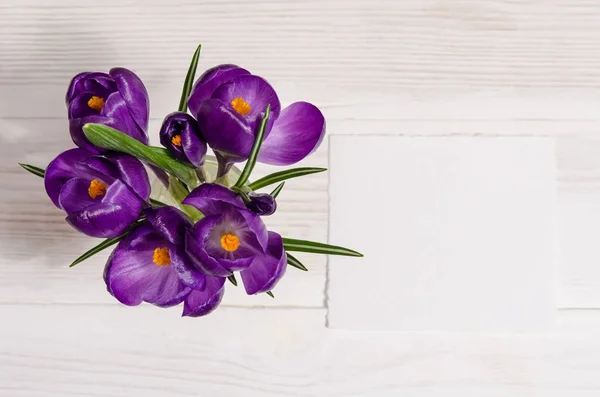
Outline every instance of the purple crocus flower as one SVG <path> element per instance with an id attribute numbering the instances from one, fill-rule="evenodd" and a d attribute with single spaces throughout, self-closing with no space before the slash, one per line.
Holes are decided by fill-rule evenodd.
<path id="1" fill-rule="evenodd" d="M 271 104 L 271 115 L 265 133 L 265 137 L 258 158 L 259 162 L 276 165 L 288 165 L 298 162 L 314 151 L 320 145 L 325 133 L 325 118 L 317 107 L 307 102 L 296 102 L 282 110 L 276 93 L 266 80 L 234 65 L 220 65 L 206 71 L 194 85 L 188 103 L 190 111 L 195 115 L 203 135 L 209 145 L 215 150 L 228 162 L 238 162 L 247 159 L 254 141 L 258 126 L 268 105 Z"/>
<path id="2" fill-rule="evenodd" d="M 211 313 L 219 304 L 223 298 L 225 278 L 205 275 L 192 265 L 184 253 L 183 238 L 186 230 L 192 226 L 188 218 L 180 211 L 172 207 L 163 207 L 156 209 L 149 209 L 144 212 L 148 219 L 139 225 L 122 240 L 110 256 L 105 268 L 104 277 L 108 291 L 124 305 L 135 306 L 145 302 L 162 307 L 169 307 L 184 302 L 183 315 L 196 317 Z"/>
<path id="3" fill-rule="evenodd" d="M 240 271 L 247 294 L 255 294 L 270 291 L 284 275 L 288 263 L 281 236 L 276 233 L 268 231 L 259 216 L 246 208 L 243 201 L 234 193 L 226 187 L 215 184 L 203 184 L 190 193 L 183 203 L 194 206 L 205 215 L 192 229 L 186 233 L 185 244 L 186 253 L 202 271 L 208 274 L 222 277 L 231 275 L 233 271 Z"/>
<path id="4" fill-rule="evenodd" d="M 112 68 L 109 73 L 95 72 L 84 72 L 77 75 L 72 79 L 66 94 L 66 100 L 70 125 L 70 133 L 75 144 L 81 148 L 96 154 L 105 152 L 105 150 L 91 144 L 84 135 L 82 128 L 86 123 L 100 123 L 116 129 L 146 144 L 148 140 L 149 99 L 145 86 L 136 74 L 126 68 Z"/>
<path id="5" fill-rule="evenodd" d="M 146 171 L 142 163 L 133 157 L 122 154 L 111 154 L 104 157 L 92 154 L 78 147 L 64 152 L 55 158 L 48 166 L 45 175 L 45 186 L 47 193 L 55 205 L 67 213 L 66 220 L 76 229 L 90 236 L 97 237 L 115 237 L 121 234 L 138 218 L 144 204 L 149 199 L 150 185 Z"/>
<path id="6" fill-rule="evenodd" d="M 186 113 L 180 112 L 175 112 L 166 116 L 163 122 L 160 132 L 160 143 L 165 146 L 174 157 L 182 161 L 191 162 L 194 166 L 199 167 L 204 163 L 204 159 L 207 151 L 207 146 L 200 134 L 197 122 L 193 117 Z"/>

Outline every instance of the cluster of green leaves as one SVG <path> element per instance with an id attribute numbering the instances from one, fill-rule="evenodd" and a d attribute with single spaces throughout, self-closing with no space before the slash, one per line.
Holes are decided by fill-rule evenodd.
<path id="1" fill-rule="evenodd" d="M 147 164 L 160 168 L 170 175 L 169 191 L 179 204 L 191 190 L 200 184 L 196 170 L 189 164 L 177 160 L 170 156 L 166 149 L 146 145 L 123 133 L 105 125 L 90 123 L 83 127 L 84 134 L 89 141 L 95 145 L 109 150 L 128 154 Z M 283 188 L 286 180 L 298 177 L 326 171 L 326 168 L 318 168 L 302 167 L 276 172 L 248 184 L 260 150 L 268 121 L 270 117 L 270 104 L 264 114 L 256 134 L 255 141 L 246 164 L 232 190 L 241 193 L 253 191 L 278 183 L 280 184 L 271 192 L 271 196 L 276 198 Z M 339 255 L 361 257 L 359 252 L 345 248 L 312 241 L 283 238 L 284 248 L 286 250 L 288 265 L 304 271 L 309 270 L 297 259 L 289 252 L 301 252 L 319 254 Z M 201 47 L 199 45 L 194 54 L 185 79 L 179 106 L 179 111 L 185 111 L 187 107 L 187 101 L 193 85 Z M 135 223 L 121 236 L 105 240 L 76 259 L 70 266 L 75 266 L 88 258 L 121 241 L 143 218 Z M 28 164 L 20 164 L 24 169 L 37 176 L 44 177 L 45 170 Z M 196 210 L 191 207 L 188 213 L 192 219 L 197 220 L 203 216 Z M 165 206 L 162 202 L 150 198 L 150 205 L 155 206 Z M 228 278 L 233 284 L 238 285 L 234 274 Z M 275 297 L 269 290 L 268 295 Z"/>

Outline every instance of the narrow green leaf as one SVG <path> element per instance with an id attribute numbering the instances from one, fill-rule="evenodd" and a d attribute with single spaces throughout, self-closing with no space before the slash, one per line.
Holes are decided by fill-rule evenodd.
<path id="1" fill-rule="evenodd" d="M 73 261 L 69 267 L 72 267 L 80 263 L 94 255 L 111 246 L 117 243 L 126 237 L 129 231 L 128 231 L 117 237 L 107 239 L 102 242 L 96 246 L 89 250 Z"/>
<path id="2" fill-rule="evenodd" d="M 270 103 L 266 109 L 263 117 L 260 124 L 254 143 L 247 161 L 245 166 L 238 180 L 235 185 L 235 187 L 240 188 L 246 183 L 255 165 L 263 140 L 265 129 L 270 116 Z"/>
<path id="3" fill-rule="evenodd" d="M 41 168 L 34 166 L 28 164 L 18 163 L 22 168 L 31 173 L 38 176 L 43 178 L 45 174 L 45 170 Z"/>
<path id="4" fill-rule="evenodd" d="M 271 297 L 271 298 L 275 298 L 274 293 L 273 295 L 272 291 L 268 291 L 265 293 Z"/>
<path id="5" fill-rule="evenodd" d="M 121 132 L 109 127 L 99 124 L 89 123 L 83 126 L 84 134 L 93 144 L 106 149 L 124 153 L 131 155 L 146 163 L 154 165 L 175 176 L 187 185 L 192 188 L 196 187 L 199 183 L 194 169 L 187 165 L 172 158 L 168 153 L 166 149 L 148 146 Z"/>
<path id="6" fill-rule="evenodd" d="M 188 98 L 191 92 L 193 85 L 196 71 L 200 54 L 201 49 L 201 45 L 199 45 L 194 53 L 184 82 L 183 88 L 178 110 L 181 112 L 186 112 L 188 102 Z"/>
<path id="7" fill-rule="evenodd" d="M 294 267 L 303 271 L 308 271 L 308 269 L 295 257 L 288 252 L 286 250 L 287 258 L 287 262 L 290 266 Z"/>
<path id="8" fill-rule="evenodd" d="M 235 275 L 236 274 L 233 274 L 227 277 L 230 282 L 235 286 L 237 287 L 238 285 Z"/>
<path id="9" fill-rule="evenodd" d="M 158 200 L 157 200 L 150 198 L 149 200 L 152 205 L 154 206 L 161 207 L 166 206 L 168 205 L 164 203 Z"/>
<path id="10" fill-rule="evenodd" d="M 311 241 L 283 238 L 283 244 L 286 251 L 306 252 L 320 254 L 339 255 L 346 256 L 363 257 L 363 254 L 343 247 L 330 245 Z"/>
<path id="11" fill-rule="evenodd" d="M 326 168 L 321 168 L 299 167 L 301 168 L 296 168 L 277 172 L 266 176 L 256 181 L 249 184 L 248 187 L 253 190 L 257 190 L 263 187 L 283 181 L 289 179 L 311 174 L 323 172 L 327 170 Z"/>
<path id="12" fill-rule="evenodd" d="M 278 196 L 285 184 L 285 182 L 281 182 L 270 194 L 273 198 L 276 198 Z"/>

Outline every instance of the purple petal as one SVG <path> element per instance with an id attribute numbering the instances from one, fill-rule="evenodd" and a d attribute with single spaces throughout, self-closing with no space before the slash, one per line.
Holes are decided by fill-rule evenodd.
<path id="1" fill-rule="evenodd" d="M 228 64 L 224 64 L 209 69 L 202 74 L 195 83 L 191 91 L 190 97 L 188 99 L 188 106 L 192 114 L 197 114 L 200 106 L 201 102 L 210 98 L 217 87 L 230 81 L 238 76 L 250 74 L 250 72 L 235 65 Z"/>
<path id="2" fill-rule="evenodd" d="M 142 251 L 153 251 L 158 247 L 162 247 L 169 242 L 153 228 L 149 222 L 141 222 L 131 231 L 128 233 L 127 237 L 128 245 L 125 247 L 129 250 Z"/>
<path id="3" fill-rule="evenodd" d="M 222 152 L 237 162 L 247 159 L 255 139 L 255 133 L 244 117 L 239 114 L 228 104 L 216 99 L 210 99 L 200 103 L 198 110 L 195 114 L 200 129 L 208 145 L 214 150 Z"/>
<path id="4" fill-rule="evenodd" d="M 183 247 L 178 246 L 174 248 L 175 255 L 171 255 L 171 259 L 182 283 L 193 289 L 203 291 L 206 287 L 207 276 L 192 264 L 191 261 L 185 253 Z"/>
<path id="5" fill-rule="evenodd" d="M 101 112 L 106 117 L 113 119 L 118 120 L 121 125 L 119 131 L 120 131 L 128 135 L 145 144 L 148 144 L 149 140 L 146 130 L 140 128 L 138 123 L 133 119 L 129 109 L 129 105 L 123 96 L 118 92 L 114 92 L 106 99 L 105 104 Z"/>
<path id="6" fill-rule="evenodd" d="M 47 167 L 44 178 L 45 188 L 48 195 L 56 207 L 60 208 L 59 199 L 59 195 L 63 185 L 70 179 L 79 176 L 74 169 L 74 165 L 78 163 L 84 162 L 91 156 L 90 153 L 78 148 L 74 148 L 66 151 L 58 155 Z"/>
<path id="7" fill-rule="evenodd" d="M 114 163 L 110 160 L 106 158 L 98 156 L 92 156 L 86 160 L 84 164 L 82 164 L 80 168 L 82 172 L 88 173 L 94 176 L 94 178 L 101 179 L 106 183 L 112 183 L 113 180 L 119 178 L 120 174 L 117 168 Z"/>
<path id="8" fill-rule="evenodd" d="M 84 91 L 79 94 L 73 98 L 71 102 L 68 103 L 68 118 L 73 119 L 80 118 L 92 115 L 97 115 L 101 112 L 90 107 L 88 103 L 91 97 L 95 95 L 94 93 L 88 91 Z"/>
<path id="9" fill-rule="evenodd" d="M 220 236 L 213 240 L 213 236 L 209 236 L 204 242 L 204 249 L 209 256 L 217 260 L 222 267 L 232 272 L 235 271 L 243 270 L 249 267 L 256 254 L 262 254 L 255 247 L 241 241 L 238 249 L 234 252 L 228 252 L 223 249 L 220 242 Z"/>
<path id="10" fill-rule="evenodd" d="M 137 251 L 128 249 L 129 236 L 121 242 L 113 252 L 106 265 L 104 275 L 108 291 L 122 303 L 131 306 L 138 305 L 144 301 L 162 307 L 174 306 L 182 302 L 191 290 L 181 282 L 174 266 L 169 265 L 163 266 L 157 266 L 153 261 L 153 250 Z M 155 248 L 167 247 L 172 252 L 165 240 L 163 245 Z"/>
<path id="11" fill-rule="evenodd" d="M 185 249 L 186 253 L 195 265 L 205 273 L 209 275 L 224 277 L 231 275 L 232 271 L 226 268 L 216 259 L 208 254 L 205 248 L 205 242 L 211 231 L 221 220 L 221 216 L 209 216 L 202 219 L 197 223 L 192 230 L 187 232 L 185 238 Z"/>
<path id="12" fill-rule="evenodd" d="M 182 147 L 185 154 L 190 163 L 197 167 L 203 166 L 207 150 L 207 143 L 200 139 L 199 131 L 197 132 L 193 132 L 189 130 L 185 130 L 181 135 L 182 141 Z M 197 125 L 196 121 L 195 123 L 196 127 Z"/>
<path id="13" fill-rule="evenodd" d="M 73 178 L 64 184 L 60 192 L 59 199 L 60 207 L 68 213 L 80 211 L 90 206 L 101 203 L 102 197 L 97 195 L 96 199 L 92 199 L 88 192 L 90 184 L 90 180 L 79 178 Z"/>
<path id="14" fill-rule="evenodd" d="M 83 85 L 86 91 L 92 92 L 99 96 L 105 98 L 113 92 L 117 91 L 117 87 L 115 81 L 109 74 L 102 72 L 92 72 L 87 74 L 83 80 Z"/>
<path id="15" fill-rule="evenodd" d="M 164 241 L 163 237 L 159 235 L 149 222 L 142 222 L 129 232 L 126 239 L 122 240 L 125 245 L 125 248 L 133 250 L 151 250 L 155 249 L 156 244 L 149 245 L 148 243 L 154 239 L 159 242 Z"/>
<path id="16" fill-rule="evenodd" d="M 273 232 L 269 232 L 269 243 L 266 255 L 261 256 L 257 256 L 249 267 L 240 273 L 243 281 L 246 292 L 250 295 L 267 292 L 273 289 L 284 274 L 287 266 L 287 256 L 283 247 L 281 236 Z"/>
<path id="17" fill-rule="evenodd" d="M 130 187 L 142 200 L 147 201 L 150 195 L 151 188 L 147 172 L 142 163 L 137 159 L 131 156 L 123 154 L 111 154 L 107 156 L 114 164 L 119 172 L 118 178 Z"/>
<path id="18" fill-rule="evenodd" d="M 207 276 L 206 288 L 202 291 L 192 290 L 186 298 L 184 303 L 183 316 L 197 317 L 206 315 L 215 310 L 223 298 L 225 278 L 217 277 Z"/>
<path id="19" fill-rule="evenodd" d="M 173 244 L 183 244 L 183 238 L 187 229 L 193 227 L 192 223 L 182 211 L 170 206 L 163 207 L 144 210 L 149 222 L 164 238 Z"/>
<path id="20" fill-rule="evenodd" d="M 296 102 L 283 110 L 273 126 L 271 133 L 264 141 L 258 156 L 258 161 L 269 164 L 276 165 L 291 165 L 301 160 L 318 148 L 325 134 L 325 121 L 324 117 L 318 108 L 309 103 L 303 102 Z"/>
<path id="21" fill-rule="evenodd" d="M 201 248 L 205 251 L 208 256 L 216 260 L 224 268 L 230 271 L 242 270 L 248 267 L 256 255 L 261 255 L 265 252 L 258 241 L 257 236 L 250 227 L 240 211 L 232 209 L 223 213 L 220 217 L 218 222 L 211 225 L 210 230 L 204 239 L 198 241 L 202 243 Z M 228 251 L 223 248 L 221 240 L 224 235 L 232 232 L 237 238 L 239 243 L 234 251 Z M 244 210 L 245 214 L 250 211 Z"/>
<path id="22" fill-rule="evenodd" d="M 219 215 L 229 208 L 233 207 L 241 209 L 246 209 L 242 199 L 229 189 L 221 185 L 209 183 L 205 183 L 194 189 L 182 202 L 184 204 L 193 206 L 202 212 L 206 216 Z"/>
<path id="23" fill-rule="evenodd" d="M 75 96 L 79 95 L 81 92 L 85 91 L 84 84 L 85 78 L 92 72 L 83 72 L 74 76 L 69 85 L 66 94 L 65 101 L 68 106 Z"/>
<path id="24" fill-rule="evenodd" d="M 121 234 L 138 218 L 143 203 L 136 194 L 132 192 L 128 186 L 117 180 L 107 188 L 105 195 L 99 203 L 87 207 L 79 211 L 68 213 L 66 220 L 70 224 L 76 229 L 89 236 L 96 237 L 112 238 Z"/>
<path id="25" fill-rule="evenodd" d="M 250 75 L 244 75 L 236 78 L 227 83 L 220 86 L 213 93 L 212 98 L 218 99 L 227 104 L 231 105 L 232 101 L 237 98 L 242 98 L 250 107 L 250 112 L 243 116 L 255 135 L 258 128 L 258 124 L 261 120 L 266 109 L 269 104 L 271 105 L 270 114 L 270 118 L 265 132 L 264 139 L 268 136 L 274 121 L 279 116 L 281 109 L 281 104 L 275 91 L 269 83 L 264 79 L 258 76 Z"/>
<path id="26" fill-rule="evenodd" d="M 147 91 L 142 81 L 136 74 L 129 70 L 124 68 L 114 68 L 109 71 L 110 76 L 115 80 L 118 90 L 127 104 L 131 115 L 139 127 L 146 135 L 146 139 L 141 141 L 147 144 L 148 140 L 147 135 L 149 115 L 149 100 Z"/>
<path id="27" fill-rule="evenodd" d="M 248 227 L 251 232 L 247 238 L 252 237 L 256 242 L 252 241 L 252 245 L 263 252 L 265 252 L 268 246 L 268 233 L 267 229 L 260 216 L 248 210 L 243 210 L 238 212 L 245 220 Z"/>

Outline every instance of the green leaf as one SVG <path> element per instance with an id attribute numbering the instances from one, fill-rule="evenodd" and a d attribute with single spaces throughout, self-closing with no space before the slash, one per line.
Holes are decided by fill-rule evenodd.
<path id="1" fill-rule="evenodd" d="M 152 205 L 158 207 L 168 206 L 166 205 L 168 204 L 163 203 L 160 201 L 150 198 L 149 200 Z"/>
<path id="2" fill-rule="evenodd" d="M 176 160 L 169 155 L 166 149 L 148 146 L 121 132 L 104 125 L 92 123 L 87 123 L 83 128 L 84 134 L 92 144 L 106 149 L 124 153 L 131 155 L 146 163 L 154 165 L 175 176 L 191 188 L 198 186 L 199 182 L 196 174 L 194 168 Z"/>
<path id="3" fill-rule="evenodd" d="M 18 163 L 22 168 L 33 174 L 43 178 L 45 174 L 45 170 L 41 168 L 34 166 L 28 164 Z"/>
<path id="4" fill-rule="evenodd" d="M 285 184 L 285 182 L 281 182 L 270 194 L 274 199 L 278 196 Z"/>
<path id="5" fill-rule="evenodd" d="M 257 190 L 263 187 L 292 178 L 298 177 L 311 174 L 323 172 L 327 170 L 326 168 L 319 168 L 301 167 L 282 171 L 271 174 L 264 177 L 256 181 L 249 184 L 248 187 L 253 190 Z"/>
<path id="6" fill-rule="evenodd" d="M 306 252 L 319 254 L 340 255 L 344 256 L 363 257 L 363 254 L 359 253 L 359 252 L 342 247 L 304 240 L 300 240 L 287 238 L 283 238 L 283 244 L 286 251 Z"/>
<path id="7" fill-rule="evenodd" d="M 286 252 L 287 256 L 287 262 L 290 266 L 294 267 L 303 271 L 308 271 L 308 269 L 295 257 L 288 252 Z"/>
<path id="8" fill-rule="evenodd" d="M 114 238 L 110 238 L 105 240 L 96 246 L 86 252 L 71 263 L 69 267 L 72 267 L 80 263 L 94 255 L 111 246 L 117 243 L 126 237 L 129 231 L 128 231 L 119 236 Z"/>
<path id="9" fill-rule="evenodd" d="M 264 135 L 267 123 L 270 116 L 270 103 L 266 109 L 260 124 L 254 143 L 247 161 L 245 166 L 238 180 L 235 185 L 235 187 L 240 188 L 246 183 L 255 165 L 260 148 L 262 145 Z"/>
<path id="10" fill-rule="evenodd" d="M 227 277 L 230 282 L 235 286 L 237 287 L 238 285 L 235 275 L 236 274 L 233 274 Z"/>
<path id="11" fill-rule="evenodd" d="M 194 53 L 184 82 L 183 88 L 178 110 L 181 112 L 186 112 L 188 102 L 188 98 L 191 92 L 193 85 L 196 71 L 200 54 L 201 49 L 201 45 L 199 45 Z"/>
<path id="12" fill-rule="evenodd" d="M 272 291 L 267 291 L 266 294 L 273 298 L 275 298 L 274 293 L 273 295 Z"/>

